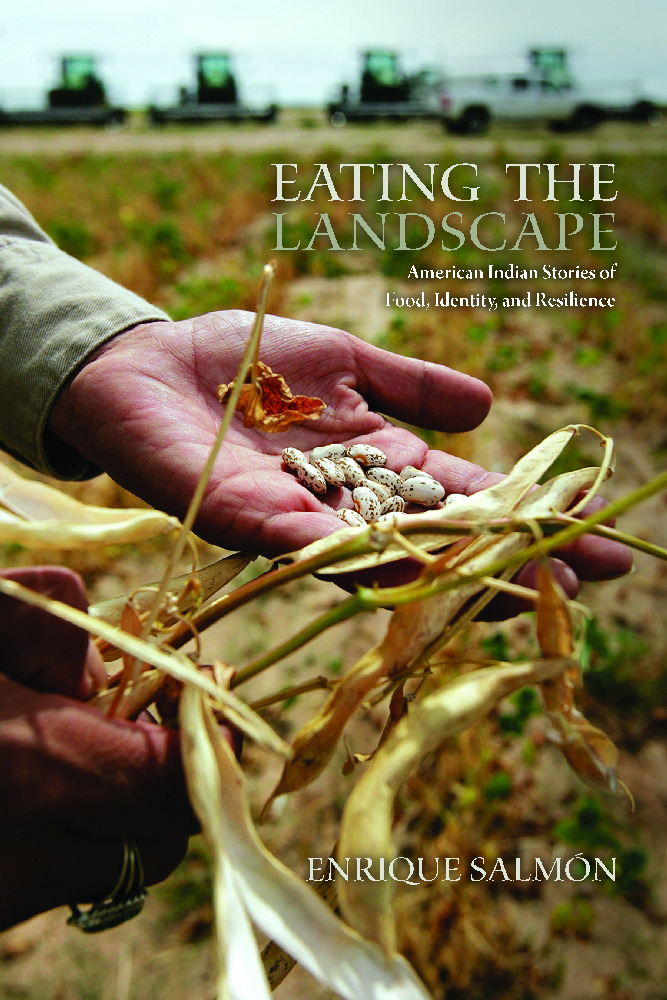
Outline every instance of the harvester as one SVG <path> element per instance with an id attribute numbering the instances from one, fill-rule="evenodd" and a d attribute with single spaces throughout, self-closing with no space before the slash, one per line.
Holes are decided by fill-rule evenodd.
<path id="1" fill-rule="evenodd" d="M 178 105 L 168 106 L 150 105 L 148 113 L 152 124 L 179 123 L 197 123 L 221 121 L 272 123 L 276 118 L 279 109 L 274 103 L 262 108 L 256 108 L 245 105 L 240 100 L 231 56 L 229 52 L 212 51 L 195 54 L 196 85 L 192 90 L 181 86 Z"/>
<path id="2" fill-rule="evenodd" d="M 104 126 L 121 126 L 127 117 L 127 111 L 123 108 L 111 105 L 107 100 L 106 89 L 97 72 L 95 56 L 78 54 L 63 56 L 60 61 L 60 78 L 56 86 L 47 92 L 47 108 L 35 109 L 0 109 L 0 126 L 15 125 L 73 125 L 82 124 Z"/>
<path id="3" fill-rule="evenodd" d="M 327 114 L 332 124 L 340 127 L 348 122 L 369 122 L 381 119 L 393 121 L 407 121 L 413 119 L 440 119 L 441 113 L 438 96 L 439 92 L 440 75 L 436 72 L 427 68 L 409 76 L 403 72 L 396 52 L 384 50 L 369 50 L 362 53 L 361 79 L 358 88 L 352 89 L 346 83 L 342 86 L 339 99 L 327 105 Z"/>

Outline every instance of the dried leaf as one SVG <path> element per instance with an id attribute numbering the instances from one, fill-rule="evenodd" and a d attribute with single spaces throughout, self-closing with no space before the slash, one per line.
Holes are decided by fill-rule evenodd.
<path id="1" fill-rule="evenodd" d="M 298 395 L 294 396 L 282 375 L 276 374 L 266 365 L 257 361 L 257 374 L 255 379 L 242 387 L 236 409 L 244 413 L 244 427 L 253 427 L 269 433 L 274 433 L 283 431 L 293 424 L 301 423 L 306 420 L 317 420 L 327 405 L 320 398 Z M 228 384 L 218 386 L 217 393 L 219 401 L 225 404 L 234 387 L 235 380 Z"/>
<path id="2" fill-rule="evenodd" d="M 210 843 L 220 855 L 215 880 L 228 879 L 255 924 L 317 979 L 345 1000 L 429 1000 L 428 993 L 406 961 L 399 955 L 384 956 L 377 946 L 365 940 L 339 920 L 305 883 L 268 852 L 258 837 L 251 820 L 243 776 L 226 741 L 221 738 L 212 713 L 200 693 L 186 687 L 181 702 L 181 726 L 186 774 L 193 790 L 194 805 Z M 265 989 L 254 992 L 247 976 L 234 976 L 238 966 L 227 955 L 227 992 L 221 995 L 231 1000 L 245 1000 L 265 997 Z M 235 941 L 235 921 L 227 919 L 227 941 L 220 944 L 233 955 L 241 955 L 245 941 Z M 216 756 L 219 790 L 215 797 L 216 816 L 210 806 L 212 796 L 209 785 L 212 773 L 211 752 Z M 255 963 L 253 958 L 251 976 L 255 978 Z M 206 786 L 200 776 L 204 770 L 206 774 Z M 222 899 L 221 887 L 217 898 Z"/>
<path id="3" fill-rule="evenodd" d="M 371 858 L 372 871 L 378 874 L 380 861 L 388 862 L 396 856 L 391 830 L 394 797 L 400 786 L 419 765 L 423 758 L 445 739 L 463 730 L 514 690 L 556 674 L 568 664 L 568 659 L 558 659 L 488 668 L 463 675 L 423 699 L 398 724 L 354 788 L 344 810 L 338 849 L 338 860 L 342 867 L 346 858 Z M 362 934 L 376 942 L 389 954 L 395 947 L 396 932 L 392 910 L 393 880 L 386 878 L 378 881 L 360 880 L 338 881 L 338 888 L 341 907 L 346 920 Z"/>

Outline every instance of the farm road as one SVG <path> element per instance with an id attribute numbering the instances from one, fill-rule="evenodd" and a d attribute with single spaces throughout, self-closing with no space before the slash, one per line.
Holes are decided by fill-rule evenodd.
<path id="1" fill-rule="evenodd" d="M 9 129 L 0 131 L 0 154 L 41 155 L 140 153 L 165 153 L 186 150 L 203 153 L 214 153 L 226 150 L 242 153 L 250 153 L 274 150 L 297 150 L 303 155 L 330 147 L 344 155 L 355 156 L 374 146 L 403 155 L 440 155 L 444 147 L 451 156 L 491 157 L 500 147 L 508 154 L 524 159 L 538 156 L 546 144 L 557 143 L 563 156 L 586 157 L 599 150 L 606 154 L 653 155 L 667 153 L 667 122 L 653 127 L 609 123 L 590 133 L 555 136 L 542 127 L 514 129 L 495 126 L 487 136 L 476 138 L 444 135 L 441 126 L 434 122 L 393 125 L 389 123 L 335 128 L 325 123 L 320 110 L 302 111 L 291 109 L 281 113 L 280 121 L 274 126 L 232 125 L 213 125 L 201 127 L 171 127 L 147 130 L 140 121 L 118 131 L 83 128 L 53 129 Z"/>

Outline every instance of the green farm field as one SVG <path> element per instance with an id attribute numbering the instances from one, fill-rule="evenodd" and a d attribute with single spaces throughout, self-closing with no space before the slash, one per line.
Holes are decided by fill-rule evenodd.
<path id="1" fill-rule="evenodd" d="M 663 470 L 667 456 L 667 130 L 606 126 L 595 136 L 555 139 L 546 133 L 497 132 L 459 147 L 433 126 L 333 130 L 305 111 L 281 130 L 218 131 L 102 134 L 85 149 L 85 133 L 73 134 L 74 151 L 49 152 L 47 136 L 15 132 L 1 137 L 0 181 L 18 195 L 60 247 L 181 318 L 218 309 L 254 309 L 262 265 L 274 255 L 279 266 L 268 309 L 283 316 L 335 325 L 393 351 L 450 365 L 486 380 L 496 396 L 491 415 L 480 429 L 464 435 L 429 434 L 428 442 L 498 471 L 509 471 L 516 459 L 550 432 L 570 422 L 590 423 L 616 438 L 618 470 L 603 492 L 612 501 Z M 533 690 L 521 691 L 498 710 L 429 757 L 398 795 L 395 838 L 409 857 L 518 858 L 532 871 L 535 858 L 567 860 L 577 853 L 617 860 L 617 881 L 437 882 L 397 892 L 402 949 L 439 1000 L 664 1000 L 667 961 L 667 566 L 638 552 L 635 573 L 620 581 L 583 585 L 580 599 L 594 611 L 587 632 L 582 709 L 620 748 L 619 776 L 631 790 L 637 805 L 586 790 L 548 741 L 546 720 Z M 457 205 L 466 219 L 487 212 L 533 211 L 549 245 L 554 245 L 554 208 L 535 184 L 530 208 L 515 205 L 506 162 L 614 162 L 618 197 L 612 206 L 578 211 L 614 211 L 615 251 L 592 252 L 589 222 L 567 251 L 539 251 L 534 238 L 523 241 L 521 250 L 488 254 L 466 244 L 452 253 L 440 249 L 441 234 L 423 251 L 381 249 L 367 238 L 357 250 L 331 250 L 328 238 L 311 239 L 318 214 L 326 211 L 342 248 L 352 246 L 350 211 L 378 212 L 379 177 L 369 184 L 365 207 L 325 200 L 321 187 L 313 202 L 275 208 L 275 161 L 296 163 L 303 178 L 314 178 L 313 163 L 337 164 L 356 162 L 408 161 L 421 176 L 426 162 L 478 162 L 481 199 L 473 206 Z M 137 920 L 89 940 L 65 927 L 65 912 L 54 910 L 0 936 L 0 1000 L 212 1000 L 210 878 L 204 845 L 195 837 L 188 858 L 165 884 L 151 892 L 145 913 Z M 242 666 L 339 600 L 333 584 L 308 580 L 271 595 L 205 633 L 205 655 Z M 341 748 L 317 782 L 275 806 L 260 831 L 268 846 L 303 877 L 308 857 L 330 855 L 340 813 L 355 775 L 344 776 Z M 312 674 L 339 677 L 384 630 L 386 612 L 349 621 L 277 667 L 286 686 Z M 166 550 L 158 543 L 86 554 L 67 560 L 83 574 L 93 599 L 107 598 L 160 575 Z M 477 294 L 519 298 L 537 290 L 559 295 L 565 287 L 579 294 L 614 295 L 612 309 L 467 308 L 422 311 L 386 306 L 387 295 Z M 614 280 L 555 282 L 500 279 L 414 281 L 407 272 L 452 267 L 489 269 L 618 266 Z M 457 655 L 519 660 L 534 653 L 533 623 L 524 616 L 503 625 L 476 623 Z M 667 501 L 662 494 L 623 517 L 620 528 L 666 547 Z M 243 757 L 256 815 L 277 777 L 277 764 L 249 745 Z M 316 690 L 266 713 L 289 739 L 324 696 Z M 276 992 L 277 1000 L 329 1000 L 334 997 L 297 968 Z M 385 712 L 369 708 L 348 732 L 352 751 L 363 753 L 375 746 Z M 66 488 L 94 503 L 131 503 L 131 499 L 105 477 Z M 586 437 L 564 457 L 559 471 L 598 462 L 595 446 Z M 14 549 L 0 553 L 2 565 L 43 561 L 43 554 Z M 284 243 L 301 249 L 275 252 L 275 211 L 285 212 Z M 406 211 L 442 216 L 416 192 Z M 258 678 L 247 695 L 259 699 L 267 689 Z M 343 199 L 352 197 L 351 176 L 338 186 Z M 409 245 L 419 245 L 421 230 L 407 228 Z M 217 550 L 202 543 L 202 560 L 212 561 Z M 444 650 L 440 669 L 447 675 L 449 651 Z M 173 135 L 190 148 L 169 148 Z"/>

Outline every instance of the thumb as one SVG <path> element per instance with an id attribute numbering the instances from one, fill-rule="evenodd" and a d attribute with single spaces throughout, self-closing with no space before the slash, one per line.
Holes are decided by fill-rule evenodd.
<path id="1" fill-rule="evenodd" d="M 102 662 L 85 631 L 44 611 L 2 594 L 0 598 L 0 671 L 14 680 L 38 691 L 58 693 L 77 698 L 88 698 L 106 678 L 106 671 Z M 88 603 L 84 583 L 79 575 L 70 569 L 58 566 L 39 566 L 0 570 L 0 576 L 13 580 L 32 590 L 67 604 L 79 610 L 87 611 Z"/>
<path id="2" fill-rule="evenodd" d="M 372 408 L 423 428 L 454 432 L 469 430 L 477 426 L 487 416 L 492 400 L 491 390 L 484 382 L 441 365 L 402 356 L 385 351 L 355 338 L 353 344 L 358 376 L 357 388 Z"/>

